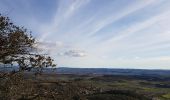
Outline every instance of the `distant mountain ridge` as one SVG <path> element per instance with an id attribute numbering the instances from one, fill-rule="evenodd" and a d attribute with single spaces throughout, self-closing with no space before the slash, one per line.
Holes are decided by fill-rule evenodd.
<path id="1" fill-rule="evenodd" d="M 46 68 L 42 71 L 44 71 L 44 73 L 49 73 L 64 74 L 74 74 L 85 75 L 89 74 L 94 75 L 145 75 L 145 76 L 147 75 L 152 76 L 156 75 L 163 76 L 170 76 L 170 70 L 159 70 L 153 69 L 155 70 L 141 69 L 122 69 L 106 68 L 75 68 L 63 67 L 59 67 L 57 68 Z M 8 67 L 6 68 L 2 67 L 1 66 L 0 71 L 8 71 L 17 70 L 17 67 Z"/>
<path id="2" fill-rule="evenodd" d="M 101 75 L 99 74 L 106 75 L 150 75 L 154 76 L 155 75 L 159 75 L 170 76 L 170 70 L 155 70 L 139 69 L 120 69 L 104 68 L 72 68 L 64 67 L 63 67 L 56 68 L 56 72 L 55 70 L 54 72 L 62 74 L 81 74 L 79 75 L 83 74 L 81 75 L 86 74 L 97 74 Z"/>

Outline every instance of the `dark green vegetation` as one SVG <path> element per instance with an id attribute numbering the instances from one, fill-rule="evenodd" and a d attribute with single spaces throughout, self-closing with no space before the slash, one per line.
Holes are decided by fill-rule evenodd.
<path id="1" fill-rule="evenodd" d="M 31 73 L 26 73 L 23 75 L 19 74 L 14 74 L 17 76 L 10 77 L 10 79 L 9 80 L 5 80 L 1 79 L 1 86 L 0 99 L 8 100 L 12 99 L 17 100 L 15 99 L 22 100 L 170 100 L 170 86 L 169 88 L 170 80 L 170 76 L 150 75 L 112 75 L 90 74 L 80 74 L 82 75 L 74 74 L 52 74 L 44 73 L 40 76 L 36 76 Z"/>
<path id="2" fill-rule="evenodd" d="M 105 91 L 107 92 L 93 94 L 89 96 L 86 97 L 90 100 L 151 100 L 148 98 L 143 96 L 136 93 L 132 91 L 123 90 L 125 91 L 121 90 L 112 90 L 108 91 Z"/>

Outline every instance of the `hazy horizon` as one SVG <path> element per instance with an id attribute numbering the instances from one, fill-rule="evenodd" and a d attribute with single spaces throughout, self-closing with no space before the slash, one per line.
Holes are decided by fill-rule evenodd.
<path id="1" fill-rule="evenodd" d="M 169 21 L 170 13 L 170 0 L 50 0 L 50 2 L 47 0 L 2 0 L 0 3 L 0 12 L 2 15 L 9 16 L 14 23 L 18 25 L 23 26 L 32 32 L 33 36 L 35 36 L 39 43 L 38 47 L 48 54 L 53 57 L 58 66 L 62 66 L 79 68 L 83 68 L 87 67 L 92 68 L 119 68 L 142 69 L 170 69 L 170 19 Z"/>

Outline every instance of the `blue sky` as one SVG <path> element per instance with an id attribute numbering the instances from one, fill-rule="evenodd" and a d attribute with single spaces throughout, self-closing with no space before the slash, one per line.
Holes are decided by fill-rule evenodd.
<path id="1" fill-rule="evenodd" d="M 170 0 L 0 0 L 0 12 L 4 15 L 9 16 L 15 24 L 25 27 L 32 31 L 34 36 L 37 38 L 39 43 L 38 48 L 39 48 L 53 57 L 58 66 L 73 67 L 91 67 L 124 68 L 166 69 L 170 69 L 170 4 Z"/>

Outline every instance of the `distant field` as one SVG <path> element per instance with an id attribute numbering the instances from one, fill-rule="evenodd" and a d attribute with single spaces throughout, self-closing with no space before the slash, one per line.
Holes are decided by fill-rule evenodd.
<path id="1" fill-rule="evenodd" d="M 160 100 L 169 100 L 170 98 L 170 88 L 169 86 L 170 82 L 167 76 L 149 76 L 141 75 L 143 76 L 137 75 L 139 76 L 133 75 L 93 75 L 86 75 L 64 74 L 42 74 L 44 75 L 38 77 L 39 82 L 45 85 L 51 85 L 56 83 L 57 82 L 65 82 L 69 84 L 75 84 L 81 87 L 80 88 L 84 87 L 83 88 L 82 91 L 84 91 L 88 92 L 83 95 L 88 98 L 90 100 L 126 100 L 125 98 L 132 98 L 127 100 L 151 100 L 151 99 Z M 107 97 L 107 99 L 101 99 L 104 98 Z M 118 98 L 120 99 L 112 99 L 114 98 Z M 117 91 L 117 93 L 115 92 L 113 91 Z M 141 97 L 140 99 L 137 97 Z M 130 93 L 130 94 L 127 93 L 131 92 Z M 123 98 L 121 98 L 122 97 L 123 95 Z M 110 90 L 110 94 L 109 92 Z"/>
<path id="2" fill-rule="evenodd" d="M 61 68 L 56 75 L 56 72 L 47 70 L 41 75 L 35 77 L 35 75 L 30 72 L 24 74 L 24 78 L 23 82 L 26 86 L 23 85 L 25 90 L 24 90 L 22 90 L 24 95 L 28 95 L 32 95 L 32 93 L 29 93 L 28 90 L 32 92 L 33 91 L 34 91 L 36 95 L 40 95 L 35 100 L 55 100 L 51 98 L 57 98 L 57 100 L 170 100 L 170 76 L 168 72 L 168 71 L 162 71 L 160 70 L 156 72 L 151 71 L 150 75 L 148 69 L 146 73 L 142 70 L 129 70 L 124 70 L 122 71 L 119 69 L 116 70 L 117 73 L 109 74 L 107 74 L 111 72 L 104 70 L 103 72 L 96 70 L 94 70 L 87 74 L 87 70 L 86 69 L 84 73 L 74 73 L 79 70 L 78 69 L 73 73 L 72 71 L 69 72 L 69 70 L 74 70 L 75 69 L 70 69 L 68 70 L 64 69 L 61 72 Z M 19 83 L 17 87 L 18 89 L 21 85 Z M 122 74 L 124 71 L 126 71 L 126 73 Z M 82 68 L 80 72 L 84 70 Z M 30 86 L 27 86 L 29 82 Z M 35 88 L 30 88 L 33 86 Z M 106 74 L 101 74 L 101 73 L 105 73 Z M 24 91 L 27 92 L 24 94 Z M 39 93 L 40 91 L 40 94 L 36 94 Z M 163 73 L 164 72 L 164 74 L 160 74 Z M 141 74 L 144 73 L 146 74 Z M 46 92 L 41 92 L 44 91 Z M 28 96 L 31 97 L 33 96 Z"/>

